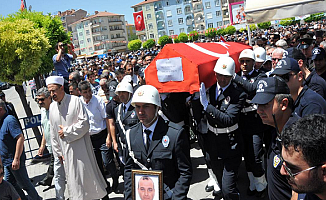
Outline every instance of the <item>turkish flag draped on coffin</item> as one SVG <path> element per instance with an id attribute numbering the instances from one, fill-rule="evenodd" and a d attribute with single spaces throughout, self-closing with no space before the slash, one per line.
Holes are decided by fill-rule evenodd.
<path id="1" fill-rule="evenodd" d="M 215 43 L 188 43 L 166 44 L 160 52 L 145 70 L 145 76 L 146 84 L 156 87 L 160 93 L 165 93 L 188 92 L 192 94 L 199 91 L 200 83 L 204 81 L 206 88 L 208 88 L 216 83 L 215 74 L 213 70 L 218 59 L 222 56 L 229 56 L 235 61 L 236 67 L 236 72 L 240 71 L 240 65 L 238 61 L 239 56 L 242 50 L 247 49 L 252 49 L 252 47 L 244 44 L 233 42 L 219 42 Z"/>
<path id="2" fill-rule="evenodd" d="M 141 11 L 133 13 L 135 25 L 135 29 L 138 31 L 141 31 L 145 29 L 145 25 L 143 15 L 143 11 Z"/>

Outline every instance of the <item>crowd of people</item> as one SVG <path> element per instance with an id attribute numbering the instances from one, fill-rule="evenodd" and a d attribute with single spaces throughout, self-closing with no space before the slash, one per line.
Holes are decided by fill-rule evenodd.
<path id="1" fill-rule="evenodd" d="M 230 57 L 219 57 L 214 68 L 216 83 L 208 89 L 202 82 L 199 91 L 194 94 L 184 93 L 160 93 L 154 86 L 146 85 L 145 70 L 159 52 L 159 48 L 128 53 L 120 53 L 103 58 L 87 60 L 72 64 L 76 56 L 68 45 L 68 54 L 62 41 L 56 45 L 57 54 L 53 56 L 54 72 L 46 79 L 45 86 L 37 90 L 35 99 L 41 108 L 43 135 L 42 142 L 38 153 L 41 157 L 46 147 L 51 154 L 51 161 L 45 178 L 37 184 L 49 186 L 54 182 L 57 199 L 65 199 L 65 190 L 68 189 L 69 199 L 109 199 L 108 194 L 118 192 L 119 176 L 124 176 L 124 199 L 133 199 L 133 192 L 139 192 L 140 198 L 154 198 L 154 182 L 147 175 L 136 191 L 133 182 L 133 170 L 163 170 L 163 199 L 186 199 L 193 173 L 190 154 L 191 133 L 195 134 L 205 159 L 209 180 L 204 190 L 212 192 L 216 199 L 239 200 L 241 195 L 237 186 L 238 171 L 243 157 L 249 181 L 246 195 L 264 199 L 267 194 L 270 200 L 309 199 L 326 199 L 325 177 L 326 159 L 326 116 L 326 43 L 325 20 L 308 24 L 255 31 L 251 36 L 255 43 L 252 49 L 245 49 L 239 54 L 240 71 L 236 73 L 235 60 Z M 0 188 L 5 187 L 7 192 L 0 195 L 12 195 L 16 199 L 27 199 L 22 189 L 33 199 L 40 198 L 29 180 L 25 165 L 25 159 L 23 147 L 23 135 L 17 119 L 17 115 L 12 114 L 13 106 L 0 99 L 0 153 L 4 170 L 0 169 Z M 247 43 L 248 34 L 244 33 L 224 37 L 229 41 Z M 108 172 L 113 181 L 111 186 L 106 177 Z M 2 181 L 3 173 L 6 181 Z"/>

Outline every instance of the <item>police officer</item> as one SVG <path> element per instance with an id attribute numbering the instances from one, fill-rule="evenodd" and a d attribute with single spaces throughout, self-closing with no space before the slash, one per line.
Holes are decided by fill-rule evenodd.
<path id="1" fill-rule="evenodd" d="M 212 169 L 217 178 L 219 185 L 222 186 L 222 192 L 225 200 L 235 200 L 240 199 L 239 191 L 236 187 L 236 183 L 238 174 L 238 169 L 240 165 L 242 156 L 241 151 L 241 138 L 239 126 L 238 127 L 239 116 L 245 102 L 247 96 L 244 90 L 231 81 L 235 71 L 235 63 L 233 59 L 229 57 L 222 57 L 217 61 L 214 69 L 217 82 L 218 83 L 209 88 L 209 98 L 206 97 L 206 91 L 204 83 L 201 84 L 200 93 L 200 99 L 207 121 L 208 130 L 207 134 L 203 135 L 206 150 L 210 157 Z"/>
<path id="2" fill-rule="evenodd" d="M 134 105 L 140 122 L 136 125 L 126 132 L 127 146 L 127 155 L 125 169 L 125 199 L 132 199 L 132 169 L 153 170 L 163 170 L 164 195 L 164 199 L 186 199 L 192 176 L 192 169 L 190 157 L 190 148 L 186 132 L 179 126 L 171 122 L 165 122 L 162 117 L 158 116 L 158 111 L 161 106 L 161 102 L 159 94 L 155 87 L 148 85 L 143 85 L 136 90 L 132 100 L 132 105 Z"/>
<path id="3" fill-rule="evenodd" d="M 120 160 L 124 163 L 125 163 L 125 158 L 124 160 L 125 154 L 125 147 L 126 143 L 125 138 L 125 132 L 131 127 L 139 122 L 138 118 L 136 114 L 134 106 L 131 105 L 131 99 L 133 94 L 133 90 L 132 85 L 128 82 L 122 82 L 117 85 L 115 92 L 119 97 L 121 104 L 115 108 L 115 119 L 116 131 L 119 142 L 118 147 L 118 151 Z"/>
<path id="4" fill-rule="evenodd" d="M 256 85 L 259 79 L 265 75 L 254 70 L 255 60 L 255 55 L 253 51 L 249 49 L 245 49 L 240 53 L 239 60 L 241 66 L 241 70 L 235 78 L 235 81 L 244 87 L 246 92 L 248 93 L 248 97 L 244 106 L 241 112 L 239 125 L 241 130 L 244 143 L 244 150 L 243 154 L 250 183 L 247 193 L 250 197 L 251 196 L 255 195 L 259 197 L 264 197 L 267 184 L 264 173 L 265 173 L 263 166 L 262 156 L 264 155 L 263 146 L 263 132 L 268 128 L 264 126 L 258 114 L 256 113 L 257 107 L 256 105 L 249 103 L 255 94 Z"/>

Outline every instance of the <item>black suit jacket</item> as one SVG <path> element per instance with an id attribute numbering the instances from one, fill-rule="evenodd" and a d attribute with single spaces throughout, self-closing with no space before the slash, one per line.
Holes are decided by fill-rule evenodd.
<path id="1" fill-rule="evenodd" d="M 155 170 L 163 170 L 163 181 L 173 192 L 172 199 L 186 199 L 192 176 L 192 169 L 190 157 L 190 148 L 187 135 L 183 128 L 171 122 L 165 122 L 159 115 L 157 124 L 154 131 L 148 153 L 146 152 L 143 139 L 142 123 L 139 123 L 130 129 L 130 143 L 131 149 L 134 153 L 136 159 L 148 168 Z M 131 169 L 141 169 L 133 160 L 129 155 L 128 146 L 127 149 L 127 153 L 125 169 L 125 199 L 132 199 L 132 184 Z M 167 147 L 163 147 L 162 139 L 165 135 L 169 137 L 169 143 Z"/>

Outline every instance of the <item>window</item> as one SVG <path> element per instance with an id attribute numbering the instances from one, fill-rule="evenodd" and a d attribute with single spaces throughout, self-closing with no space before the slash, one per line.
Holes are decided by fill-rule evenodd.
<path id="1" fill-rule="evenodd" d="M 82 40 L 81 39 L 79 43 L 82 45 L 84 44 L 84 41 Z"/>
<path id="2" fill-rule="evenodd" d="M 89 47 L 89 51 L 93 51 L 93 47 Z"/>
<path id="3" fill-rule="evenodd" d="M 173 26 L 172 20 L 168 20 L 168 26 Z"/>
<path id="4" fill-rule="evenodd" d="M 169 5 L 169 1 L 166 1 L 166 5 L 168 6 Z"/>
<path id="5" fill-rule="evenodd" d="M 180 28 L 179 31 L 180 29 L 180 33 L 184 33 L 185 32 L 184 28 Z"/>
<path id="6" fill-rule="evenodd" d="M 111 34 L 111 39 L 114 39 L 114 34 Z"/>
<path id="7" fill-rule="evenodd" d="M 182 9 L 181 8 L 177 8 L 177 14 L 182 14 Z"/>
<path id="8" fill-rule="evenodd" d="M 210 2 L 205 2 L 205 5 L 206 9 L 210 9 L 211 7 Z"/>
<path id="9" fill-rule="evenodd" d="M 146 5 L 146 11 L 150 10 L 150 5 Z"/>
<path id="10" fill-rule="evenodd" d="M 222 21 L 218 21 L 220 22 L 217 22 L 217 26 L 222 26 Z"/>
<path id="11" fill-rule="evenodd" d="M 174 35 L 174 30 L 169 30 L 169 35 Z"/>
<path id="12" fill-rule="evenodd" d="M 183 24 L 183 18 L 178 18 L 178 22 L 179 24 Z"/>
<path id="13" fill-rule="evenodd" d="M 103 26 L 102 29 L 103 30 L 107 30 L 107 26 Z"/>
<path id="14" fill-rule="evenodd" d="M 79 32 L 79 36 L 83 36 L 83 32 Z"/>
<path id="15" fill-rule="evenodd" d="M 150 34 L 150 37 L 151 39 L 154 38 L 154 34 Z"/>
<path id="16" fill-rule="evenodd" d="M 151 14 L 147 14 L 147 19 L 150 20 L 151 18 Z"/>
<path id="17" fill-rule="evenodd" d="M 216 16 L 218 16 L 216 17 L 221 16 L 221 11 L 216 11 Z"/>
<path id="18" fill-rule="evenodd" d="M 213 17 L 212 18 L 212 13 L 207 13 L 207 19 L 212 19 Z"/>
<path id="19" fill-rule="evenodd" d="M 85 27 L 88 27 L 88 21 L 85 22 Z"/>
<path id="20" fill-rule="evenodd" d="M 228 25 L 230 23 L 229 20 L 227 20 L 223 21 L 224 26 L 225 25 Z"/>
<path id="21" fill-rule="evenodd" d="M 219 0 L 215 0 L 215 6 L 220 6 L 220 4 Z"/>
<path id="22" fill-rule="evenodd" d="M 103 35 L 102 38 L 102 40 L 107 40 L 108 39 L 108 35 Z"/>
<path id="23" fill-rule="evenodd" d="M 166 16 L 169 17 L 173 16 L 172 15 L 172 14 L 171 10 L 167 10 L 166 12 Z"/>
<path id="24" fill-rule="evenodd" d="M 148 28 L 149 30 L 153 29 L 153 24 L 151 23 L 148 24 Z"/>
<path id="25" fill-rule="evenodd" d="M 213 23 L 208 23 L 208 28 L 213 28 Z"/>
<path id="26" fill-rule="evenodd" d="M 90 31 L 88 30 L 86 30 L 86 35 L 90 35 Z"/>
<path id="27" fill-rule="evenodd" d="M 90 43 L 91 43 L 91 38 L 87 38 L 87 42 Z"/>
<path id="28" fill-rule="evenodd" d="M 185 7 L 185 12 L 186 14 L 191 12 L 191 10 L 190 6 L 186 6 L 188 7 Z"/>

